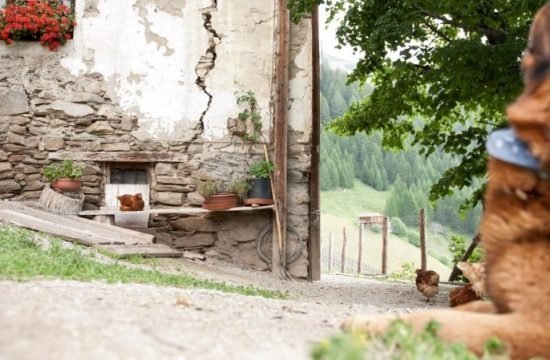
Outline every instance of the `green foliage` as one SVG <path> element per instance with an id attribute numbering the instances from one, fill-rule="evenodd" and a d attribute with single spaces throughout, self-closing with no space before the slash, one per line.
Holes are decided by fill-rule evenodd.
<path id="1" fill-rule="evenodd" d="M 331 360 L 338 359 L 345 360 L 349 359 L 366 360 L 384 359 L 391 360 L 414 360 L 418 359 L 427 360 L 475 360 L 479 359 L 488 360 L 509 360 L 502 342 L 496 339 L 492 339 L 486 343 L 484 352 L 480 358 L 468 350 L 466 346 L 458 343 L 447 344 L 437 334 L 440 325 L 434 321 L 429 322 L 420 334 L 415 334 L 411 325 L 399 320 L 395 320 L 384 334 L 369 337 L 356 333 L 342 333 L 317 344 L 312 348 L 311 357 L 315 360 Z"/>
<path id="2" fill-rule="evenodd" d="M 487 154 L 484 145 L 489 132 L 504 125 L 506 120 L 505 107 L 518 96 L 522 87 L 519 66 L 521 55 L 527 44 L 528 29 L 536 10 L 545 3 L 541 1 L 488 1 L 466 0 L 458 2 L 449 0 L 437 1 L 427 0 L 409 1 L 289 0 L 288 4 L 295 21 L 310 11 L 312 6 L 323 3 L 327 5 L 330 15 L 338 20 L 337 38 L 342 45 L 349 45 L 363 55 L 349 78 L 349 82 L 372 83 L 375 89 L 369 97 L 357 102 L 343 115 L 330 124 L 330 129 L 339 134 L 350 135 L 360 132 L 372 134 L 380 130 L 383 134 L 383 143 L 386 148 L 405 149 L 411 139 L 425 157 L 439 150 L 452 156 L 455 161 L 454 166 L 444 172 L 430 189 L 430 199 L 434 200 L 475 184 L 473 178 L 484 179 Z M 482 191 L 473 192 L 469 205 L 475 205 Z"/>
<path id="3" fill-rule="evenodd" d="M 400 270 L 390 273 L 388 277 L 391 279 L 402 280 L 412 280 L 416 278 L 416 272 L 415 274 L 416 268 L 413 262 L 406 262 L 401 264 L 401 266 Z"/>
<path id="4" fill-rule="evenodd" d="M 82 167 L 71 160 L 65 159 L 61 164 L 57 163 L 53 163 L 49 165 L 44 168 L 44 175 L 49 182 L 54 182 L 60 179 L 69 179 L 76 180 L 82 178 Z"/>
<path id="5" fill-rule="evenodd" d="M 452 236 L 450 240 L 449 246 L 449 250 L 452 255 L 452 261 L 455 265 L 462 260 L 467 248 L 465 239 L 460 236 Z M 474 263 L 481 262 L 485 259 L 484 258 L 482 250 L 478 246 L 470 256 L 467 261 Z"/>
<path id="6" fill-rule="evenodd" d="M 274 169 L 274 164 L 270 161 L 264 160 L 256 162 L 250 165 L 249 170 L 250 174 L 255 178 L 258 179 L 265 178 L 269 178 L 271 173 L 273 173 Z"/>
<path id="7" fill-rule="evenodd" d="M 391 225 L 391 232 L 398 236 L 406 236 L 408 230 L 405 224 L 401 219 L 394 217 L 390 219 Z"/>
<path id="8" fill-rule="evenodd" d="M 237 180 L 229 183 L 227 187 L 227 191 L 230 193 L 236 194 L 240 199 L 245 199 L 248 193 L 248 192 L 251 188 L 251 184 L 246 180 Z"/>
<path id="9" fill-rule="evenodd" d="M 2 226 L 0 230 L 0 280 L 26 280 L 38 278 L 53 278 L 83 281 L 101 280 L 111 283 L 139 283 L 182 288 L 203 288 L 254 296 L 262 296 L 268 298 L 286 298 L 286 295 L 281 292 L 247 286 L 234 286 L 219 282 L 199 279 L 184 273 L 178 274 L 168 274 L 153 270 L 126 267 L 121 261 L 111 264 L 105 264 L 95 261 L 92 254 L 87 253 L 78 248 L 66 248 L 62 246 L 62 241 L 58 239 L 52 239 L 51 245 L 45 250 L 31 240 L 38 234 L 33 232 L 13 227 Z"/>
<path id="10" fill-rule="evenodd" d="M 219 193 L 223 191 L 223 189 L 222 185 L 219 181 L 215 181 L 209 180 L 210 181 L 206 181 L 199 183 L 197 191 L 204 197 L 207 198 L 211 196 Z"/>
<path id="11" fill-rule="evenodd" d="M 411 244 L 417 247 L 420 247 L 420 240 L 419 235 L 417 232 L 410 230 L 408 230 L 406 234 L 407 241 Z"/>
<path id="12" fill-rule="evenodd" d="M 250 90 L 239 93 L 235 93 L 237 104 L 246 106 L 238 115 L 237 119 L 243 126 L 244 132 L 237 134 L 240 136 L 246 141 L 251 142 L 257 142 L 261 139 L 262 118 L 260 113 L 257 108 L 257 101 L 254 92 Z M 252 124 L 252 129 L 247 129 L 248 122 Z"/>

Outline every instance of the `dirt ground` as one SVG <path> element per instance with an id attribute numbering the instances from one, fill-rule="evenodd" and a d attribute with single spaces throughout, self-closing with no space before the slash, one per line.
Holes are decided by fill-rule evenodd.
<path id="1" fill-rule="evenodd" d="M 46 281 L 15 282 L 7 281 L 0 282 L 0 359 L 265 359 L 307 359 L 312 343 L 337 332 L 341 321 L 347 316 L 358 313 L 389 313 L 418 311 L 422 309 L 447 306 L 448 286 L 442 286 L 435 303 L 427 304 L 413 284 L 391 283 L 362 278 L 347 277 L 335 275 L 325 276 L 320 282 L 286 281 L 278 280 L 270 274 L 239 269 L 229 264 L 217 262 L 198 263 L 183 259 L 167 259 L 158 261 L 157 270 L 169 272 L 191 272 L 197 276 L 235 284 L 260 286 L 289 292 L 290 300 L 276 300 L 195 289 L 180 289 L 132 284 L 108 284 L 101 282 L 88 283 L 56 280 Z"/>

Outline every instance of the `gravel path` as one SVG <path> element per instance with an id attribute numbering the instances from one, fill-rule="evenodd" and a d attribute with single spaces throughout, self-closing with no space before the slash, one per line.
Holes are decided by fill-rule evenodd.
<path id="1" fill-rule="evenodd" d="M 173 272 L 186 271 L 204 278 L 211 278 L 237 284 L 249 284 L 288 291 L 291 300 L 273 300 L 195 289 L 178 289 L 132 284 L 108 284 L 100 282 L 86 283 L 67 281 L 0 282 L 0 359 L 257 359 L 307 359 L 312 342 L 337 332 L 340 323 L 346 316 L 357 313 L 408 312 L 421 309 L 446 306 L 448 287 L 443 286 L 435 304 L 427 304 L 412 284 L 388 283 L 368 279 L 337 276 L 324 276 L 322 281 L 313 283 L 280 281 L 268 273 L 253 272 L 235 268 L 228 264 L 214 263 L 198 264 L 181 259 L 160 261 L 156 266 L 161 271 Z"/>

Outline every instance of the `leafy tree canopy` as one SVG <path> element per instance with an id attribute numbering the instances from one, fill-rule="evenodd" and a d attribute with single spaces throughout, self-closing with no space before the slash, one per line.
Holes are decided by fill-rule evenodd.
<path id="1" fill-rule="evenodd" d="M 519 95 L 522 86 L 519 66 L 522 52 L 527 43 L 528 28 L 535 12 L 546 1 L 518 0 L 289 0 L 288 4 L 294 21 L 299 19 L 316 5 L 325 4 L 331 17 L 339 20 L 337 36 L 340 43 L 349 45 L 363 55 L 349 78 L 349 82 L 372 83 L 376 88 L 369 97 L 355 104 L 342 116 L 330 123 L 329 128 L 339 134 L 350 135 L 363 131 L 369 134 L 381 129 L 385 148 L 401 149 L 408 144 L 407 138 L 411 137 L 413 144 L 419 144 L 423 154 L 429 155 L 439 148 L 459 159 L 458 165 L 448 170 L 432 187 L 430 195 L 431 200 L 450 194 L 454 188 L 461 188 L 471 186 L 473 177 L 485 175 L 486 152 L 484 148 L 485 140 L 489 132 L 505 123 L 505 106 Z M 476 202 L 482 191 L 478 191 L 470 203 Z"/>

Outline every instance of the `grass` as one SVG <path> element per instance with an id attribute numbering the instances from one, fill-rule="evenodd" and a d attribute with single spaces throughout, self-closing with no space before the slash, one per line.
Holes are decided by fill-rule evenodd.
<path id="1" fill-rule="evenodd" d="M 131 283 L 150 284 L 183 288 L 201 288 L 245 295 L 284 299 L 288 296 L 281 292 L 247 286 L 233 286 L 223 283 L 199 279 L 185 274 L 168 274 L 153 270 L 126 267 L 122 263 L 104 264 L 95 261 L 93 256 L 82 251 L 80 247 L 72 248 L 64 248 L 61 240 L 53 238 L 50 246 L 46 250 L 32 240 L 37 233 L 27 230 L 2 225 L 0 229 L 0 280 L 15 280 L 20 281 L 34 279 L 60 279 L 82 281 L 102 280 L 108 283 Z M 132 256 L 131 263 L 150 263 L 150 260 L 142 260 Z"/>
<path id="2" fill-rule="evenodd" d="M 387 199 L 390 195 L 390 191 L 378 191 L 364 184 L 355 178 L 352 189 L 341 189 L 321 192 L 321 211 L 324 213 L 348 218 L 358 220 L 358 215 L 365 212 L 376 212 L 383 213 Z"/>
<path id="3" fill-rule="evenodd" d="M 509 359 L 505 347 L 502 342 L 496 339 L 491 339 L 486 343 L 483 355 L 479 357 L 469 351 L 465 345 L 457 343 L 446 344 L 437 334 L 439 326 L 435 321 L 428 323 L 423 331 L 419 334 L 414 333 L 411 326 L 400 320 L 395 320 L 384 334 L 369 337 L 359 333 L 345 333 L 334 336 L 315 345 L 312 350 L 311 357 L 315 360 L 376 360 L 380 359 L 391 360 L 475 360 L 479 359 L 488 360 L 504 360 Z"/>

